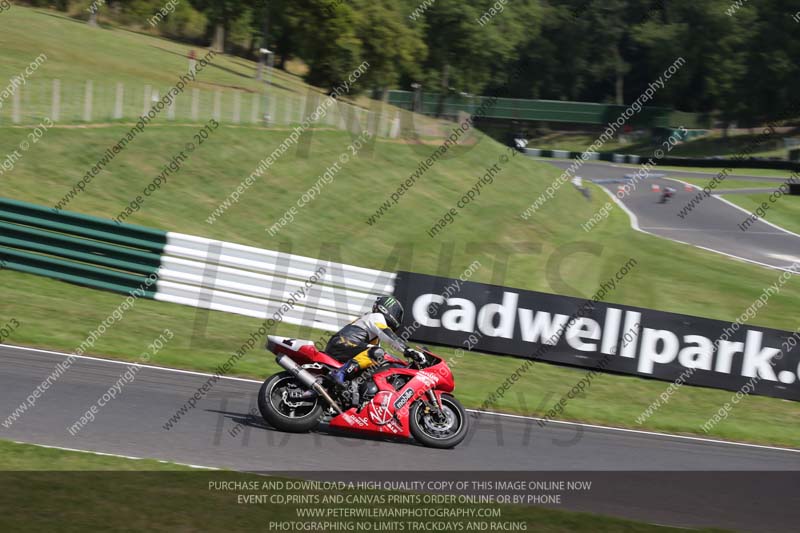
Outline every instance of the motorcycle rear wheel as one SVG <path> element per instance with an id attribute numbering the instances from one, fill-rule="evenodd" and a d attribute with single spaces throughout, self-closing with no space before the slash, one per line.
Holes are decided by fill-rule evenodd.
<path id="1" fill-rule="evenodd" d="M 445 420 L 436 420 L 432 413 L 425 413 L 426 404 L 420 400 L 416 401 L 411 407 L 409 414 L 409 420 L 410 432 L 417 441 L 428 447 L 444 449 L 456 447 L 466 436 L 469 429 L 468 417 L 464 408 L 456 398 L 448 394 L 443 394 L 441 400 Z"/>
<path id="2" fill-rule="evenodd" d="M 258 407 L 264 419 L 272 426 L 278 430 L 297 433 L 307 432 L 313 430 L 319 425 L 323 412 L 322 399 L 315 397 L 311 405 L 306 401 L 292 401 L 287 399 L 286 394 L 292 384 L 304 390 L 304 388 L 294 375 L 289 372 L 282 372 L 272 376 L 263 383 L 258 393 Z"/>

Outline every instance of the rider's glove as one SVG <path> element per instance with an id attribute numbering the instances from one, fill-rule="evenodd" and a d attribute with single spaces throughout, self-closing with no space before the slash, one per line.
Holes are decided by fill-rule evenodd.
<path id="1" fill-rule="evenodd" d="M 370 350 L 369 353 L 370 358 L 378 365 L 383 364 L 385 360 L 384 357 L 386 353 L 381 347 L 375 347 Z"/>
<path id="2" fill-rule="evenodd" d="M 421 352 L 415 349 L 411 348 L 407 348 L 404 353 L 406 357 L 418 363 L 425 363 L 426 359 L 425 355 Z"/>

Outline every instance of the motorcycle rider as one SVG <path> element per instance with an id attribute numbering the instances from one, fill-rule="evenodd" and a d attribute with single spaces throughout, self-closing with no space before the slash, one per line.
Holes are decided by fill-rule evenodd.
<path id="1" fill-rule="evenodd" d="M 396 333 L 402 323 L 404 310 L 400 302 L 391 296 L 380 296 L 375 301 L 370 312 L 348 324 L 331 337 L 323 352 L 340 361 L 345 361 L 342 366 L 331 374 L 334 380 L 341 385 L 355 377 L 361 371 L 371 366 L 382 363 L 385 352 L 378 343 L 382 340 L 386 342 L 409 358 L 421 362 L 425 360 L 424 354 L 409 347 Z"/>

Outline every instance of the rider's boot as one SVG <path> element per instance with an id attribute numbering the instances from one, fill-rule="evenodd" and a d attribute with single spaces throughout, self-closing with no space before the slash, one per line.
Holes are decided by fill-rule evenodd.
<path id="1" fill-rule="evenodd" d="M 359 363 L 354 359 L 350 359 L 338 369 L 330 373 L 330 375 L 337 384 L 341 386 L 345 386 L 345 382 L 353 378 L 357 374 L 360 369 Z"/>
<path id="2" fill-rule="evenodd" d="M 343 388 L 347 388 L 347 383 L 357 374 L 360 369 L 359 363 L 356 360 L 352 359 L 345 363 L 338 369 L 330 373 L 330 376 L 337 385 Z M 311 389 L 303 390 L 298 390 L 290 392 L 290 399 L 295 400 L 312 400 L 317 398 L 318 394 L 316 391 Z"/>

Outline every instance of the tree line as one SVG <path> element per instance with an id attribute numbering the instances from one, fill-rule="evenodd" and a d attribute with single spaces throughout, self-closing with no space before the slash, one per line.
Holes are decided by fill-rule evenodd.
<path id="1" fill-rule="evenodd" d="M 419 83 L 424 91 L 442 94 L 502 94 L 510 97 L 584 101 L 626 104 L 634 100 L 680 56 L 686 62 L 650 103 L 691 112 L 710 112 L 723 121 L 746 126 L 771 120 L 800 98 L 795 89 L 800 81 L 800 67 L 795 60 L 800 54 L 800 6 L 790 0 L 744 0 L 377 0 L 108 0 L 98 12 L 122 23 L 255 59 L 262 46 L 274 51 L 280 68 L 295 57 L 308 65 L 307 82 L 327 89 L 337 86 L 365 60 L 371 68 L 359 79 L 358 89 L 371 91 L 377 96 L 392 88 L 409 89 Z M 173 8 L 154 29 L 144 22 L 169 3 Z M 57 7 L 74 10 L 92 2 L 60 0 Z M 33 4 L 53 4 L 47 0 L 37 0 Z"/>

